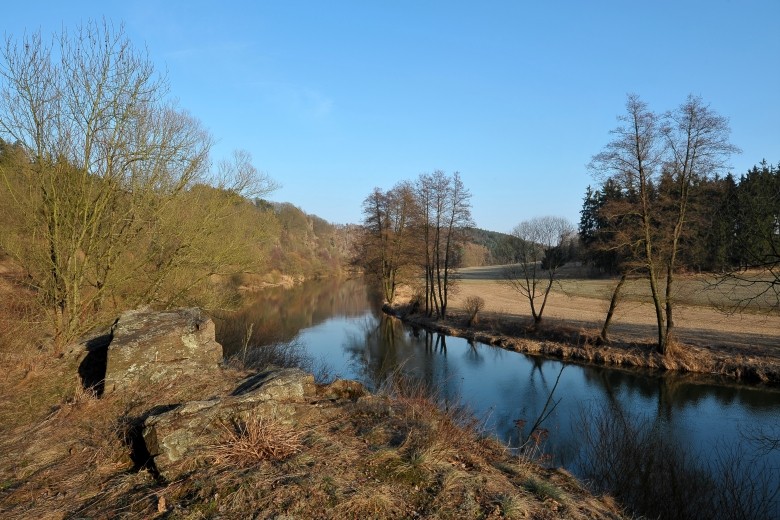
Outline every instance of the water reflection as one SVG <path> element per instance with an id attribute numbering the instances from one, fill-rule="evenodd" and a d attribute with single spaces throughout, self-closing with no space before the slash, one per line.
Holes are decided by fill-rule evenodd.
<path id="1" fill-rule="evenodd" d="M 302 329 L 310 328 L 334 317 L 349 318 L 363 316 L 368 311 L 379 312 L 378 300 L 360 280 L 343 280 L 335 278 L 311 281 L 287 289 L 279 287 L 266 289 L 257 294 L 238 312 L 214 312 L 217 339 L 223 346 L 226 358 L 236 353 L 245 344 L 259 346 L 292 341 Z"/>
<path id="2" fill-rule="evenodd" d="M 529 434 L 527 428 L 548 411 L 552 392 L 557 405 L 542 426 L 550 432 L 546 450 L 553 455 L 552 463 L 566 467 L 580 476 L 589 476 L 593 445 L 588 443 L 583 428 L 586 418 L 598 416 L 593 410 L 611 409 L 611 417 L 631 417 L 656 437 L 642 431 L 633 436 L 645 439 L 662 453 L 675 453 L 705 461 L 704 466 L 684 471 L 713 471 L 720 462 L 715 455 L 726 447 L 742 460 L 758 460 L 772 474 L 770 484 L 777 486 L 780 469 L 780 448 L 759 453 L 757 445 L 746 441 L 745 432 L 775 432 L 780 424 L 780 391 L 735 385 L 713 385 L 699 378 L 666 376 L 595 367 L 565 365 L 555 360 L 527 356 L 478 343 L 405 327 L 400 321 L 380 314 L 368 291 L 358 280 L 343 284 L 306 285 L 288 293 L 274 293 L 239 313 L 232 324 L 222 324 L 220 341 L 230 350 L 229 342 L 238 340 L 249 322 L 256 324 L 252 334 L 253 345 L 295 338 L 305 349 L 314 364 L 326 365 L 339 377 L 356 379 L 375 390 L 396 372 L 435 388 L 441 399 L 465 403 L 481 420 L 487 429 L 512 446 L 519 446 Z M 517 428 L 518 421 L 526 424 L 526 429 Z"/>

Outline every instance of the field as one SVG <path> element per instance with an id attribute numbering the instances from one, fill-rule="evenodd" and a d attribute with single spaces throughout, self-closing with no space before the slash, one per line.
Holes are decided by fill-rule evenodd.
<path id="1" fill-rule="evenodd" d="M 734 301 L 754 293 L 757 286 L 745 288 L 714 284 L 714 278 L 701 275 L 684 275 L 679 277 L 676 291 L 675 324 L 677 341 L 710 349 L 732 350 L 736 353 L 780 358 L 780 313 L 768 310 L 772 302 L 768 295 L 739 312 L 734 311 Z M 569 268 L 562 272 L 561 281 L 554 285 L 544 312 L 544 321 L 547 325 L 564 324 L 597 333 L 602 326 L 617 279 L 605 278 L 586 278 L 581 270 Z M 468 296 L 480 296 L 486 301 L 483 317 L 501 320 L 530 320 L 530 308 L 527 300 L 504 282 L 502 266 L 465 268 L 459 271 L 460 281 L 458 289 L 452 299 L 452 308 L 461 309 Z M 616 310 L 611 331 L 611 336 L 631 341 L 652 341 L 656 336 L 656 322 L 647 282 L 644 278 L 626 281 L 621 300 Z"/>

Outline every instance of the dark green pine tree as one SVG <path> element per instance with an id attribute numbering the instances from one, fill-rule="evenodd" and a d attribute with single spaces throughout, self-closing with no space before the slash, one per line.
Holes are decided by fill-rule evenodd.
<path id="1" fill-rule="evenodd" d="M 761 166 L 755 166 L 741 178 L 737 190 L 738 210 L 735 222 L 735 234 L 734 255 L 735 267 L 763 267 L 778 264 L 778 242 L 780 235 L 780 166 L 775 167 L 762 160 Z"/>
<path id="2" fill-rule="evenodd" d="M 729 174 L 724 178 L 706 179 L 696 185 L 696 196 L 693 200 L 690 222 L 690 232 L 686 239 L 685 255 L 682 264 L 689 270 L 701 271 L 721 271 L 729 269 L 733 264 L 732 256 L 734 251 L 735 223 L 738 210 L 737 185 L 733 175 Z"/>
<path id="3" fill-rule="evenodd" d="M 627 199 L 614 181 L 610 179 L 597 191 L 588 186 L 580 214 L 579 234 L 583 249 L 581 255 L 583 260 L 602 272 L 613 274 L 619 273 L 621 259 L 620 248 L 614 242 L 618 227 L 622 224 L 622 218 L 609 218 L 609 206 L 623 202 Z"/>

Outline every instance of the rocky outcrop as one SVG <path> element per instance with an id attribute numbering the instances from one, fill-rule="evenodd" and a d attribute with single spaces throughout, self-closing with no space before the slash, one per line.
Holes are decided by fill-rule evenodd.
<path id="1" fill-rule="evenodd" d="M 106 355 L 104 392 L 109 393 L 126 389 L 194 375 L 202 377 L 209 372 L 217 370 L 223 358 L 222 346 L 215 341 L 215 326 L 213 321 L 196 307 L 168 311 L 136 310 L 123 312 L 114 324 Z"/>
<path id="2" fill-rule="evenodd" d="M 203 401 L 188 402 L 171 409 L 152 414 L 145 420 L 142 433 L 144 447 L 159 473 L 168 478 L 174 477 L 177 463 L 186 457 L 191 460 L 207 453 L 209 448 L 219 443 L 219 438 L 226 428 L 238 422 L 247 422 L 252 415 L 280 423 L 294 425 L 305 419 L 304 415 L 313 413 L 314 409 L 306 401 L 317 393 L 313 376 L 295 368 L 270 368 L 263 372 L 249 377 L 242 381 L 231 395 Z"/>
<path id="3" fill-rule="evenodd" d="M 177 478 L 195 463 L 208 459 L 211 452 L 224 441 L 226 431 L 257 419 L 295 428 L 305 428 L 333 412 L 332 403 L 356 400 L 367 392 L 360 383 L 340 380 L 325 386 L 316 386 L 313 376 L 297 368 L 268 367 L 262 372 L 250 375 L 226 387 L 221 385 L 229 381 L 219 366 L 223 357 L 221 345 L 215 341 L 215 324 L 197 308 L 166 311 L 136 310 L 120 314 L 110 332 L 74 346 L 71 354 L 81 361 L 79 372 L 83 387 L 95 390 L 97 395 L 122 394 L 129 391 L 136 398 L 157 404 L 132 420 L 133 425 L 128 435 L 136 465 L 149 467 L 165 478 Z M 215 397 L 203 399 L 205 393 L 194 391 L 204 379 L 221 382 Z"/>

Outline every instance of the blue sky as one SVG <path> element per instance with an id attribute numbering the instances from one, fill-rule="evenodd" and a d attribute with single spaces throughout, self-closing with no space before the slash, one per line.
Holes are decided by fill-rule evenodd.
<path id="1" fill-rule="evenodd" d="M 217 142 L 212 154 L 215 162 L 237 148 L 251 151 L 255 166 L 283 185 L 269 199 L 290 202 L 335 223 L 359 222 L 361 202 L 376 185 L 384 189 L 432 170 L 459 171 L 473 195 L 473 217 L 479 227 L 506 232 L 523 220 L 547 214 L 563 216 L 577 222 L 586 185 L 594 183 L 585 166 L 606 143 L 630 91 L 636 93 L 658 112 L 677 107 L 690 92 L 701 97 L 731 122 L 732 142 L 744 151 L 731 159 L 732 171 L 739 175 L 764 158 L 773 163 L 780 161 L 780 1 L 473 1 L 221 1 L 128 1 L 12 2 L 3 7 L 1 27 L 6 36 L 41 29 L 45 35 L 96 17 L 122 23 L 136 46 L 146 46 L 157 67 L 167 72 L 172 95 L 213 134 Z"/>

